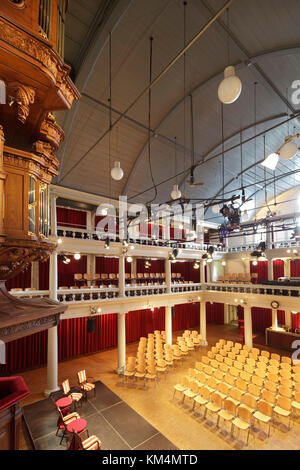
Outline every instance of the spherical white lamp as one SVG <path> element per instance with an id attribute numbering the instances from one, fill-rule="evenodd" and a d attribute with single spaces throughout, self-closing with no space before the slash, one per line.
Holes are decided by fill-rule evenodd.
<path id="1" fill-rule="evenodd" d="M 178 185 L 174 185 L 173 188 L 173 189 L 171 193 L 171 198 L 174 200 L 176 200 L 180 198 L 181 196 L 181 192 L 178 187 Z"/>
<path id="2" fill-rule="evenodd" d="M 75 261 L 76 260 L 80 260 L 81 256 L 81 254 L 79 253 L 75 253 L 74 256 Z"/>
<path id="3" fill-rule="evenodd" d="M 285 142 L 281 148 L 280 147 L 279 153 L 280 157 L 284 159 L 289 159 L 293 158 L 296 154 L 298 150 L 298 145 L 293 140 L 287 141 L 290 139 L 290 135 L 285 138 Z"/>
<path id="4" fill-rule="evenodd" d="M 111 176 L 114 180 L 118 181 L 122 179 L 124 174 L 124 173 L 120 166 L 120 162 L 116 161 L 118 162 L 114 162 L 114 166 L 111 171 Z"/>
<path id="5" fill-rule="evenodd" d="M 242 89 L 242 83 L 240 79 L 235 74 L 235 70 L 233 66 L 227 66 L 224 71 L 224 78 L 219 85 L 218 90 L 218 97 L 221 102 L 225 104 L 230 104 L 237 100 L 241 93 Z"/>
<path id="6" fill-rule="evenodd" d="M 217 204 L 213 206 L 212 207 L 212 211 L 214 214 L 218 214 L 220 212 L 220 208 L 218 204 Z"/>

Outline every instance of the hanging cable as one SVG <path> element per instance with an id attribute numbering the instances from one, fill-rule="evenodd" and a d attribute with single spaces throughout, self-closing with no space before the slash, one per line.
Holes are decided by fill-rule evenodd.
<path id="1" fill-rule="evenodd" d="M 184 170 L 186 167 L 186 53 L 184 53 L 183 58 L 184 72 L 183 83 L 184 87 L 183 94 L 184 100 L 183 98 L 184 114 Z M 186 10 L 187 2 L 185 1 L 183 2 L 184 10 L 184 23 L 183 28 L 184 32 L 183 37 L 184 35 L 184 42 L 183 47 L 185 50 L 186 42 Z M 184 181 L 184 194 L 185 196 L 186 184 L 186 178 Z"/>
<path id="2" fill-rule="evenodd" d="M 151 203 L 156 199 L 157 195 L 157 187 L 155 183 L 152 170 L 151 157 L 151 87 L 149 88 L 148 97 L 148 156 L 149 168 L 154 191 L 155 189 L 155 195 L 150 201 L 146 202 L 146 204 L 150 204 Z M 152 77 L 152 70 L 153 48 L 153 37 L 150 37 L 150 49 L 149 78 L 149 82 L 151 85 Z"/>
<path id="3" fill-rule="evenodd" d="M 221 103 L 221 131 L 222 137 L 221 135 L 222 147 L 222 169 L 221 167 L 222 175 L 222 193 L 224 199 L 225 181 L 224 160 L 224 116 L 223 107 L 223 103 Z"/>
<path id="4" fill-rule="evenodd" d="M 256 131 L 257 113 L 257 91 L 256 86 L 257 88 L 257 82 L 254 82 L 254 135 L 256 135 Z M 255 207 L 257 204 L 257 194 L 256 190 L 257 190 L 256 184 L 257 174 L 257 166 L 255 166 L 255 172 L 254 170 L 255 176 Z M 254 140 L 254 149 L 255 163 L 257 163 L 257 152 L 256 137 Z M 264 152 L 264 156 L 265 158 L 265 154 Z"/>
<path id="5" fill-rule="evenodd" d="M 109 36 L 109 149 L 108 153 L 109 157 L 109 167 L 108 171 L 109 187 L 109 200 L 111 204 L 112 193 L 111 195 L 111 179 L 110 175 L 111 167 L 111 144 L 112 122 L 112 54 L 111 41 L 112 37 L 110 31 Z"/>

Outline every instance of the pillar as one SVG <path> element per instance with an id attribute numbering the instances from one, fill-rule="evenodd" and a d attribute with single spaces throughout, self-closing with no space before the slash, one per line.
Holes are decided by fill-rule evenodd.
<path id="1" fill-rule="evenodd" d="M 288 277 L 289 279 L 290 277 L 290 259 L 284 259 L 284 276 Z"/>
<path id="2" fill-rule="evenodd" d="M 268 259 L 268 281 L 273 280 L 273 259 L 271 258 L 272 259 Z"/>
<path id="3" fill-rule="evenodd" d="M 205 264 L 204 260 L 201 261 L 200 272 L 200 276 L 201 282 L 205 283 L 205 268 L 206 264 Z"/>
<path id="4" fill-rule="evenodd" d="M 206 267 L 207 265 L 207 282 L 210 283 L 212 282 L 212 262 L 207 262 Z"/>
<path id="5" fill-rule="evenodd" d="M 251 348 L 253 347 L 252 328 L 252 319 L 251 308 L 247 306 L 244 306 L 244 329 L 245 341 L 245 345 L 246 345 Z"/>
<path id="6" fill-rule="evenodd" d="M 53 195 L 51 195 L 50 198 L 50 223 L 51 235 L 56 236 L 57 234 L 57 220 L 56 203 L 56 199 L 57 197 Z"/>
<path id="7" fill-rule="evenodd" d="M 292 314 L 290 310 L 285 310 L 285 326 L 288 326 L 286 327 L 291 328 L 292 326 L 292 316 L 291 316 Z"/>
<path id="8" fill-rule="evenodd" d="M 272 309 L 272 329 L 277 329 L 278 325 L 278 316 L 277 309 Z"/>
<path id="9" fill-rule="evenodd" d="M 126 366 L 126 341 L 125 320 L 125 313 L 119 313 L 118 316 L 118 364 L 116 372 L 121 375 L 125 370 Z"/>
<path id="10" fill-rule="evenodd" d="M 45 391 L 45 395 L 48 396 L 53 392 L 59 390 L 58 383 L 58 349 L 57 330 L 57 326 L 48 329 L 48 335 L 47 358 L 47 386 Z M 57 301 L 57 253 L 55 252 L 50 255 L 49 272 L 49 296 L 50 300 Z"/>
<path id="11" fill-rule="evenodd" d="M 37 261 L 33 261 L 31 264 L 31 287 L 36 289 L 39 290 L 39 262 Z"/>
<path id="12" fill-rule="evenodd" d="M 207 346 L 206 331 L 206 303 L 203 301 L 201 301 L 200 304 L 200 334 L 202 335 L 203 341 L 205 346 Z"/>
<path id="13" fill-rule="evenodd" d="M 172 279 L 171 272 L 171 261 L 168 259 L 166 259 L 165 262 L 165 270 L 166 278 L 165 278 L 167 289 L 167 293 L 171 293 L 171 277 Z"/>
<path id="14" fill-rule="evenodd" d="M 3 128 L 0 124 L 0 240 L 4 240 L 5 238 L 4 227 L 4 212 L 5 190 L 5 186 L 6 172 L 4 171 L 3 160 L 4 143 L 5 143 Z"/>
<path id="15" fill-rule="evenodd" d="M 119 297 L 125 297 L 125 259 L 124 255 L 120 255 L 119 258 Z"/>
<path id="16" fill-rule="evenodd" d="M 167 344 L 172 345 L 172 309 L 170 306 L 166 306 L 165 309 L 165 326 L 166 338 L 166 342 Z"/>
<path id="17" fill-rule="evenodd" d="M 131 278 L 135 279 L 136 278 L 136 274 L 137 258 L 135 257 L 133 257 L 131 265 Z"/>
<path id="18" fill-rule="evenodd" d="M 230 306 L 228 304 L 224 304 L 224 324 L 229 324 L 230 322 Z"/>

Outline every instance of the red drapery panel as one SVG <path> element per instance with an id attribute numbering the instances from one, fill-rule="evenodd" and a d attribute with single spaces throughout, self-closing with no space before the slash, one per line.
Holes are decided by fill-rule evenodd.
<path id="1" fill-rule="evenodd" d="M 73 256 L 70 256 L 71 262 L 68 264 L 63 263 L 62 261 L 58 259 L 58 287 L 64 286 L 69 287 L 75 285 L 74 277 L 74 273 L 79 273 L 83 274 L 87 272 L 87 256 L 81 256 L 80 260 L 75 260 Z"/>
<path id="2" fill-rule="evenodd" d="M 87 225 L 87 213 L 84 211 L 80 211 L 78 210 L 61 207 L 57 207 L 57 225 L 58 225 L 75 228 L 79 228 L 86 229 Z"/>
<path id="3" fill-rule="evenodd" d="M 98 257 L 96 257 L 96 273 L 101 273 L 99 274 L 106 273 L 112 273 L 117 274 L 119 271 L 119 262 L 118 258 Z"/>
<path id="4" fill-rule="evenodd" d="M 278 326 L 284 326 L 285 324 L 285 311 L 283 310 L 277 310 L 277 322 Z"/>
<path id="5" fill-rule="evenodd" d="M 251 274 L 256 273 L 258 274 L 258 278 L 254 282 L 259 284 L 262 280 L 268 280 L 268 261 L 258 261 L 258 263 L 255 267 L 251 261 L 250 264 L 250 272 Z"/>
<path id="6" fill-rule="evenodd" d="M 300 259 L 290 260 L 290 271 L 291 277 L 300 277 Z"/>
<path id="7" fill-rule="evenodd" d="M 200 321 L 200 308 L 199 303 L 195 303 L 191 304 L 186 304 L 176 305 L 174 308 L 174 312 L 172 322 L 172 328 L 174 332 L 177 331 L 187 329 L 198 326 Z"/>
<path id="8" fill-rule="evenodd" d="M 292 324 L 292 328 L 293 330 L 298 329 L 300 329 L 300 313 L 292 313 L 291 316 Z"/>
<path id="9" fill-rule="evenodd" d="M 39 262 L 39 289 L 42 290 L 48 290 L 49 288 L 49 260 L 48 260 L 44 262 Z"/>
<path id="10" fill-rule="evenodd" d="M 180 262 L 172 263 L 171 265 L 172 269 L 172 273 L 181 273 L 182 276 L 185 281 L 192 281 L 196 283 L 200 282 L 200 274 L 199 269 L 194 269 L 193 266 L 194 263 L 189 261 L 184 261 L 186 262 Z"/>
<path id="11" fill-rule="evenodd" d="M 272 311 L 273 310 L 265 308 L 253 307 L 251 308 L 252 320 L 252 326 L 253 332 L 260 332 L 264 333 L 266 328 L 270 327 L 272 324 Z"/>
<path id="12" fill-rule="evenodd" d="M 13 288 L 22 288 L 24 289 L 28 287 L 31 287 L 31 265 L 29 265 L 27 269 L 19 274 L 13 278 L 6 281 L 6 286 L 7 290 L 9 290 Z"/>
<path id="13" fill-rule="evenodd" d="M 137 259 L 136 262 L 136 272 L 139 273 L 145 273 L 143 272 L 152 273 L 164 273 L 165 269 L 164 260 L 150 260 L 151 264 L 150 268 L 145 268 L 144 263 L 142 259 Z"/>
<path id="14" fill-rule="evenodd" d="M 135 311 L 129 312 L 126 316 L 126 342 L 128 343 L 136 341 L 141 337 L 144 337 L 151 333 L 155 330 L 159 330 L 161 331 L 165 329 L 165 308 L 155 308 L 153 312 L 149 309 Z"/>
<path id="15" fill-rule="evenodd" d="M 284 275 L 284 261 L 279 259 L 275 259 L 277 260 L 273 260 L 273 279 L 277 281 L 279 277 L 283 277 Z"/>
<path id="16" fill-rule="evenodd" d="M 207 323 L 213 322 L 214 323 L 224 324 L 224 304 L 222 303 L 216 303 L 206 302 L 206 315 Z"/>

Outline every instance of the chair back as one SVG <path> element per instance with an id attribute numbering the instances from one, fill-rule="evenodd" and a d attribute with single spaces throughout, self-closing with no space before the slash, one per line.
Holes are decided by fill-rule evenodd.
<path id="1" fill-rule="evenodd" d="M 223 408 L 228 412 L 234 416 L 236 415 L 236 412 L 237 406 L 230 398 L 226 398 L 225 400 L 224 398 Z"/>
<path id="2" fill-rule="evenodd" d="M 86 371 L 84 370 L 82 370 L 77 373 L 79 384 L 85 383 L 87 381 L 86 376 Z"/>
<path id="3" fill-rule="evenodd" d="M 67 378 L 66 380 L 62 382 L 62 387 L 64 395 L 66 395 L 70 392 L 70 388 L 69 381 Z"/>
<path id="4" fill-rule="evenodd" d="M 263 400 L 261 400 L 258 404 L 257 409 L 258 407 L 258 411 L 270 417 L 272 416 L 273 409 L 270 403 L 267 402 Z"/>
<path id="5" fill-rule="evenodd" d="M 75 273 L 74 276 L 74 280 L 82 280 L 83 279 L 83 275 L 80 273 Z"/>
<path id="6" fill-rule="evenodd" d="M 291 409 L 291 400 L 289 398 L 285 397 L 279 395 L 277 399 L 277 405 L 281 408 L 287 411 L 290 411 Z"/>
<path id="7" fill-rule="evenodd" d="M 262 399 L 267 402 L 271 404 L 275 404 L 276 398 L 275 392 L 270 391 L 266 389 L 265 388 L 262 392 Z"/>
<path id="8" fill-rule="evenodd" d="M 243 404 L 248 406 L 253 409 L 256 409 L 257 402 L 257 398 L 256 398 L 252 395 L 248 393 L 246 393 L 243 395 L 242 402 Z"/>
<path id="9" fill-rule="evenodd" d="M 239 406 L 237 410 L 237 413 L 239 417 L 248 423 L 251 424 L 252 419 L 252 415 L 251 411 L 246 408 L 242 406 Z"/>

